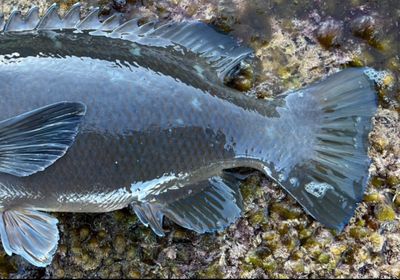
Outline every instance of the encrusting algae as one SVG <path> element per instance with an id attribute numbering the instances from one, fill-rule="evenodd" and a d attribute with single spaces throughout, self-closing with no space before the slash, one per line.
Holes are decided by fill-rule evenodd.
<path id="1" fill-rule="evenodd" d="M 122 12 L 128 17 L 136 13 L 175 18 L 189 17 L 219 24 L 254 47 L 259 61 L 253 72 L 240 73 L 238 81 L 229 82 L 232 86 L 246 91 L 250 89 L 248 94 L 264 98 L 286 90 L 298 88 L 348 65 L 357 66 L 379 66 L 391 73 L 383 80 L 381 108 L 375 118 L 374 129 L 370 136 L 371 178 L 367 192 L 350 223 L 340 234 L 326 228 L 306 215 L 300 206 L 283 190 L 274 183 L 258 174 L 254 174 L 245 181 L 241 189 L 245 204 L 245 213 L 243 218 L 222 233 L 198 235 L 167 222 L 165 227 L 168 231 L 166 238 L 159 238 L 139 222 L 135 215 L 126 209 L 105 214 L 59 214 L 61 240 L 55 259 L 48 268 L 37 268 L 30 265 L 17 256 L 10 257 L 0 251 L 0 278 L 38 277 L 47 278 L 97 277 L 104 278 L 180 277 L 195 278 L 271 277 L 275 278 L 304 277 L 383 277 L 400 278 L 400 270 L 400 153 L 399 102 L 400 90 L 398 84 L 400 69 L 399 58 L 390 51 L 398 49 L 399 35 L 389 29 L 395 18 L 386 16 L 376 5 L 379 1 L 353 1 L 335 9 L 349 9 L 349 19 L 353 12 L 358 15 L 349 20 L 329 6 L 310 9 L 304 1 L 271 1 L 267 7 L 259 0 L 247 5 L 242 1 L 212 1 L 198 0 L 195 8 L 190 0 L 174 1 L 81 1 L 85 7 L 104 5 L 104 12 Z M 50 3 L 46 1 L 3 1 L 1 8 L 6 15 L 17 5 L 25 11 L 34 3 L 43 11 Z M 240 20 L 255 14 L 259 18 L 269 18 L 262 22 L 271 33 L 248 38 L 248 34 L 260 34 L 257 22 L 245 21 L 246 29 L 241 31 Z M 340 33 L 324 35 L 320 24 L 331 20 L 343 22 Z M 382 1 L 391 7 L 392 15 L 400 12 L 400 8 L 396 1 Z M 75 1 L 58 1 L 64 10 L 68 9 Z M 282 12 L 282 7 L 300 15 L 297 19 L 288 11 Z M 382 28 L 388 30 L 386 39 L 380 33 Z M 329 32 L 336 30 L 325 23 Z"/>

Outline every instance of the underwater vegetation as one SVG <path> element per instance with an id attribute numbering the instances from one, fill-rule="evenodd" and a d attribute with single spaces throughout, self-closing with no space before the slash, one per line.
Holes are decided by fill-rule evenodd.
<path id="1" fill-rule="evenodd" d="M 15 255 L 10 257 L 0 250 L 0 277 L 25 278 L 31 277 L 52 278 L 87 277 L 113 278 L 168 277 L 199 278 L 238 277 L 271 277 L 276 278 L 299 277 L 400 277 L 400 140 L 399 115 L 400 35 L 399 31 L 400 5 L 397 1 L 349 1 L 345 3 L 334 1 L 233 1 L 178 0 L 172 1 L 81 1 L 87 11 L 93 6 L 101 6 L 103 15 L 118 12 L 129 18 L 139 14 L 148 16 L 177 19 L 184 18 L 196 18 L 215 25 L 217 29 L 230 33 L 255 49 L 258 63 L 252 68 L 247 68 L 228 84 L 258 98 L 273 98 L 275 94 L 291 89 L 296 89 L 347 66 L 369 66 L 388 71 L 380 90 L 380 108 L 374 120 L 374 129 L 370 136 L 371 178 L 367 192 L 350 223 L 340 234 L 326 228 L 309 217 L 296 202 L 274 183 L 257 173 L 246 180 L 241 189 L 245 202 L 245 213 L 243 218 L 224 232 L 216 234 L 198 235 L 170 223 L 166 223 L 167 237 L 159 238 L 139 222 L 135 215 L 126 209 L 104 214 L 57 214 L 60 224 L 61 241 L 53 263 L 45 269 L 31 266 Z M 16 6 L 25 11 L 34 3 L 44 11 L 53 1 L 3 1 L 0 7 L 5 16 Z M 66 10 L 76 1 L 56 1 Z"/>

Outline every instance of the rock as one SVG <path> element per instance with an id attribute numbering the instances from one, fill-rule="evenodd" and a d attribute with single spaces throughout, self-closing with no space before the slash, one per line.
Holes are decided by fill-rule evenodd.
<path id="1" fill-rule="evenodd" d="M 340 45 L 340 44 L 342 40 L 343 26 L 342 22 L 331 19 L 325 21 L 321 23 L 316 32 L 316 37 L 321 45 L 326 48 L 329 48 L 334 47 Z"/>

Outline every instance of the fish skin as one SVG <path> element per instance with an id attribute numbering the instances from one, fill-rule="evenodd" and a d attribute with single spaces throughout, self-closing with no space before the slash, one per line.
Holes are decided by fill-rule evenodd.
<path id="1" fill-rule="evenodd" d="M 3 54 L 9 49 L 25 51 L 12 58 L 2 57 L 0 68 L 3 100 L 8 100 L 0 104 L 0 119 L 6 119 L 46 105 L 62 101 L 81 102 L 87 105 L 87 112 L 80 129 L 79 136 L 66 155 L 43 172 L 24 178 L 0 174 L 0 181 L 6 186 L 18 186 L 36 194 L 34 201 L 24 197 L 1 202 L 4 209 L 13 204 L 28 205 L 36 209 L 51 211 L 95 212 L 109 211 L 125 207 L 132 201 L 133 195 L 113 205 L 80 200 L 79 195 L 95 198 L 96 194 L 111 193 L 119 189 L 129 192 L 132 184 L 143 182 L 169 174 L 190 173 L 205 165 L 221 163 L 221 167 L 208 176 L 220 173 L 224 161 L 229 161 L 229 167 L 236 167 L 235 159 L 246 144 L 246 137 L 253 137 L 245 131 L 255 131 L 264 129 L 265 118 L 251 98 L 238 97 L 236 92 L 197 76 L 194 71 L 181 73 L 181 81 L 167 73 L 161 60 L 159 70 L 152 65 L 153 69 L 138 64 L 154 57 L 146 56 L 142 46 L 143 58 L 139 61 L 128 56 L 113 58 L 113 62 L 98 57 L 107 56 L 107 50 L 116 48 L 115 44 L 105 45 L 104 38 L 92 38 L 90 44 L 104 46 L 103 53 L 96 53 L 93 59 L 88 53 L 81 53 L 83 46 L 73 55 L 74 49 L 65 38 L 57 43 L 45 33 L 28 41 L 23 36 L 13 35 L 17 48 L 11 44 L 2 44 Z M 222 92 L 237 103 L 249 102 L 244 109 L 219 96 L 218 92 Z M 177 67 L 190 69 L 190 65 L 182 66 L 182 60 L 170 61 L 169 68 Z M 45 52 L 58 55 L 37 55 Z"/>
<path id="2" fill-rule="evenodd" d="M 240 166 L 258 169 L 282 186 L 302 205 L 309 214 L 327 226 L 341 230 L 347 223 L 361 199 L 368 179 L 367 139 L 376 105 L 374 83 L 368 74 L 376 75 L 376 71 L 369 69 L 348 69 L 301 90 L 282 94 L 272 101 L 255 100 L 226 87 L 222 81 L 250 53 L 222 35 L 218 35 L 204 24 L 192 23 L 149 24 L 139 28 L 135 22 L 129 22 L 106 33 L 92 13 L 90 27 L 97 26 L 94 32 L 79 30 L 55 30 L 67 23 L 55 14 L 56 6 L 52 6 L 51 17 L 42 18 L 35 29 L 18 32 L 7 30 L 0 34 L 0 84 L 2 88 L 0 107 L 0 120 L 5 120 L 57 104 L 70 104 L 79 108 L 79 130 L 68 150 L 51 165 L 29 176 L 0 173 L 0 235 L 6 252 L 19 254 L 36 266 L 45 266 L 49 264 L 56 249 L 58 239 L 57 220 L 38 211 L 55 212 L 107 212 L 131 206 L 144 224 L 150 226 L 156 234 L 163 236 L 162 222 L 164 215 L 182 226 L 200 233 L 222 230 L 240 216 L 242 204 L 237 177 L 225 171 Z M 0 151 L 9 152 L 10 144 L 0 139 Z M 47 240 L 43 245 L 31 246 L 39 240 Z M 39 28 L 51 18 L 44 31 Z M 199 46 L 198 39 L 203 37 L 205 44 Z M 85 26 L 83 20 L 75 26 Z M 16 228 L 13 220 L 19 221 Z"/>

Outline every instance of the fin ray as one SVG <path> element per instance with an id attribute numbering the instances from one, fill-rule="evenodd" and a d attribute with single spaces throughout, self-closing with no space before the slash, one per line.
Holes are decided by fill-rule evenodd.
<path id="1" fill-rule="evenodd" d="M 172 190 L 168 193 L 156 198 L 156 202 L 147 202 L 145 197 L 141 202 L 132 204 L 133 209 L 144 225 L 150 226 L 157 235 L 164 236 L 162 225 L 164 215 L 181 226 L 195 231 L 201 233 L 218 231 L 222 230 L 234 222 L 240 217 L 242 209 L 242 200 L 240 192 L 238 188 L 238 182 L 236 178 L 228 178 L 229 174 L 225 174 L 221 176 L 216 176 L 191 185 L 182 187 L 186 194 L 188 189 L 193 190 L 184 196 L 174 193 L 180 190 Z"/>
<path id="2" fill-rule="evenodd" d="M 77 27 L 78 30 L 94 30 L 99 29 L 102 25 L 98 18 L 99 8 L 95 8 L 90 12 L 88 16 L 87 16 L 78 23 L 76 27 Z"/>
<path id="3" fill-rule="evenodd" d="M 81 5 L 78 1 L 78 3 L 75 3 L 66 14 L 63 19 L 64 24 L 64 28 L 68 28 L 70 29 L 75 27 L 76 25 L 80 20 L 81 16 L 80 11 Z"/>
<path id="4" fill-rule="evenodd" d="M 42 267 L 46 266 L 50 263 L 57 248 L 59 237 L 57 226 L 58 220 L 52 216 L 36 211 L 28 209 L 20 209 L 16 210 L 6 210 L 0 214 L 0 234 L 3 246 L 3 247 L 8 255 L 16 254 L 21 256 L 34 265 Z"/>
<path id="5" fill-rule="evenodd" d="M 55 3 L 49 7 L 45 14 L 41 19 L 36 28 L 39 30 L 44 30 L 59 29 L 63 28 L 63 26 L 61 18 L 59 14 L 58 13 L 59 8 L 58 4 Z"/>
<path id="6" fill-rule="evenodd" d="M 286 179 L 276 181 L 281 185 L 302 205 L 309 214 L 325 225 L 340 231 L 346 225 L 353 214 L 357 205 L 361 200 L 364 193 L 369 175 L 368 169 L 370 162 L 368 155 L 368 135 L 372 125 L 372 118 L 377 108 L 377 97 L 373 81 L 367 77 L 365 68 L 354 68 L 344 70 L 333 75 L 324 80 L 305 89 L 301 90 L 303 99 L 309 96 L 315 105 L 315 110 L 320 110 L 323 118 L 308 121 L 318 123 L 318 130 L 315 135 L 316 140 L 313 153 L 307 161 L 299 163 L 291 170 Z"/>
<path id="7" fill-rule="evenodd" d="M 0 122 L 0 172 L 11 174 L 15 176 L 27 176 L 43 170 L 62 157 L 73 142 L 78 132 L 80 122 L 86 111 L 86 107 L 82 103 L 66 102 L 61 102 L 40 108 Z"/>
<path id="8" fill-rule="evenodd" d="M 242 61 L 254 53 L 250 48 L 242 47 L 232 37 L 218 32 L 208 25 L 198 21 L 151 21 L 142 25 L 138 24 L 139 18 L 133 19 L 121 24 L 118 16 L 112 15 L 102 23 L 99 19 L 99 7 L 95 8 L 84 18 L 80 20 L 80 3 L 73 5 L 63 18 L 58 14 L 59 5 L 55 3 L 48 8 L 43 17 L 39 18 L 37 8 L 33 8 L 24 19 L 19 11 L 15 11 L 10 18 L 5 24 L 4 32 L 13 31 L 45 30 L 74 29 L 81 31 L 91 31 L 90 34 L 94 36 L 104 36 L 121 39 L 150 46 L 160 47 L 179 46 L 197 55 L 203 59 L 211 66 L 218 78 L 222 81 L 240 67 Z"/>

